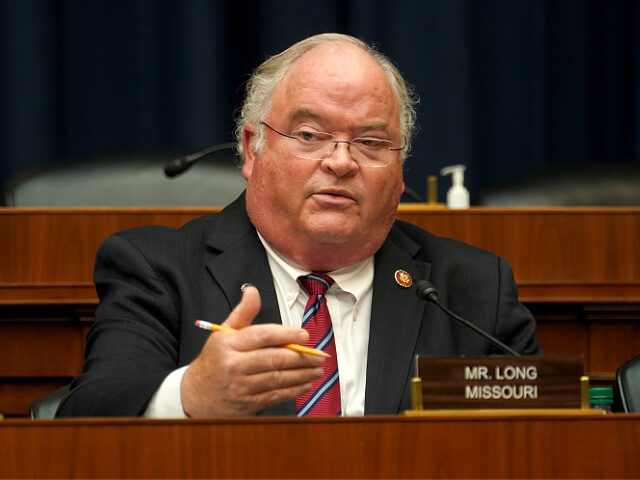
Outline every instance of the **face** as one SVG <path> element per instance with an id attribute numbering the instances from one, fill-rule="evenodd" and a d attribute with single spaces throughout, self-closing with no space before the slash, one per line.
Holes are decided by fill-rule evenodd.
<path id="1" fill-rule="evenodd" d="M 374 254 L 382 244 L 393 222 L 400 196 L 404 188 L 399 152 L 392 152 L 392 162 L 385 167 L 360 166 L 349 153 L 345 144 L 340 144 L 325 160 L 304 160 L 293 155 L 294 141 L 265 128 L 266 144 L 260 155 L 252 151 L 250 145 L 257 127 L 249 124 L 244 131 L 243 140 L 245 155 L 243 174 L 247 180 L 247 209 L 252 222 L 270 245 L 295 263 L 315 271 L 328 271 L 353 265 Z M 350 140 L 357 137 L 381 137 L 390 139 L 394 145 L 400 145 L 399 110 L 396 98 L 382 70 L 370 56 L 353 44 L 335 43 L 314 48 L 294 63 L 274 92 L 270 114 L 266 122 L 279 131 L 288 134 L 301 128 L 330 133 L 338 140 Z"/>

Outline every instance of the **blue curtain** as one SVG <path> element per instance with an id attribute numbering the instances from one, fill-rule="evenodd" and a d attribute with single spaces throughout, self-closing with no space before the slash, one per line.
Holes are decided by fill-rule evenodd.
<path id="1" fill-rule="evenodd" d="M 69 157 L 138 151 L 188 151 L 231 140 L 234 111 L 240 104 L 247 75 L 266 57 L 311 34 L 334 31 L 352 34 L 372 43 L 393 59 L 420 96 L 419 115 L 420 130 L 406 168 L 406 184 L 424 196 L 426 175 L 436 174 L 442 166 L 461 163 L 467 165 L 467 183 L 474 196 L 484 189 L 532 171 L 569 165 L 578 166 L 596 162 L 638 161 L 640 150 L 640 11 L 639 1 L 609 0 L 328 0 L 309 2 L 282 0 L 245 1 L 219 0 L 0 0 L 0 185 L 16 171 Z M 441 199 L 446 186 L 441 182 Z"/>

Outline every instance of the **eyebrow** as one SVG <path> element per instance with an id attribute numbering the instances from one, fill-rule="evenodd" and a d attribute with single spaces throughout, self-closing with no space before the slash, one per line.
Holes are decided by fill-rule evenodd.
<path id="1" fill-rule="evenodd" d="M 323 120 L 323 117 L 307 109 L 299 109 L 295 111 L 294 111 L 292 115 L 291 116 L 291 121 L 293 121 L 297 120 L 301 118 L 311 118 L 315 120 Z"/>
<path id="2" fill-rule="evenodd" d="M 291 116 L 291 121 L 295 121 L 301 118 L 309 118 L 320 121 L 325 120 L 325 118 L 318 114 L 310 110 L 306 109 L 297 109 Z M 364 131 L 371 130 L 382 130 L 389 134 L 389 127 L 388 123 L 384 122 L 380 122 L 356 127 L 356 130 Z"/>
<path id="3" fill-rule="evenodd" d="M 389 127 L 388 123 L 384 122 L 380 122 L 378 123 L 377 123 L 366 125 L 362 127 L 365 130 L 383 130 L 388 133 L 389 133 L 389 131 L 388 127 Z"/>

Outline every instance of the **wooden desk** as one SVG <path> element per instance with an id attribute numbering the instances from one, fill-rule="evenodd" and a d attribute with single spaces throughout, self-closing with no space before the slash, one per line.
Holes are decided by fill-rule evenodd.
<path id="1" fill-rule="evenodd" d="M 400 206 L 398 218 L 418 225 L 436 234 L 456 238 L 506 257 L 512 264 L 522 299 L 538 319 L 538 337 L 547 352 L 560 355 L 585 354 L 586 371 L 610 375 L 622 363 L 640 352 L 640 208 L 507 209 L 431 210 L 415 203 Z M 30 401 L 66 382 L 80 371 L 86 331 L 92 320 L 97 299 L 92 280 L 92 267 L 97 247 L 106 236 L 121 229 L 150 224 L 178 226 L 195 217 L 216 211 L 210 208 L 70 209 L 0 209 L 0 414 L 25 415 Z"/>
<path id="2" fill-rule="evenodd" d="M 389 478 L 640 478 L 640 415 L 618 415 L 604 416 L 526 416 L 508 417 L 496 415 L 476 417 L 472 415 L 439 417 L 372 417 L 349 419 L 293 419 L 289 418 L 192 421 L 164 421 L 116 419 L 34 421 L 0 420 L 0 478 Z"/>

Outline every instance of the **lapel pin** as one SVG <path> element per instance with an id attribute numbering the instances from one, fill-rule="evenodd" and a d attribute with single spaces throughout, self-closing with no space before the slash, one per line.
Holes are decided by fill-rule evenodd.
<path id="1" fill-rule="evenodd" d="M 412 285 L 413 281 L 409 273 L 403 270 L 396 270 L 394 276 L 396 283 L 402 287 L 407 288 L 408 288 Z"/>

